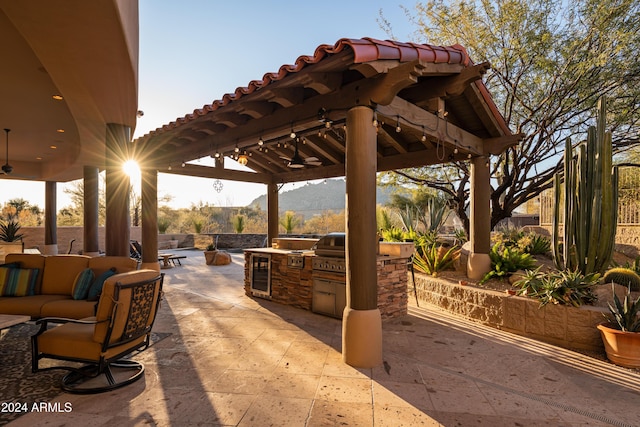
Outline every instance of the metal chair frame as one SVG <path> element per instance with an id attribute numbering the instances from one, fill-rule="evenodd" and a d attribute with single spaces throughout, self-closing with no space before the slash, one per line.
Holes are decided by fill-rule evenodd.
<path id="1" fill-rule="evenodd" d="M 114 287 L 114 303 L 111 316 L 103 321 L 82 320 L 52 317 L 43 318 L 36 321 L 40 326 L 39 331 L 31 337 L 32 349 L 32 372 L 62 369 L 71 371 L 61 379 L 61 388 L 65 391 L 78 394 L 89 394 L 100 393 L 116 389 L 132 383 L 142 378 L 144 371 L 144 365 L 139 362 L 123 358 L 138 350 L 142 351 L 150 345 L 151 332 L 162 297 L 162 289 L 164 273 L 152 279 L 129 284 L 116 283 Z M 109 322 L 102 348 L 102 355 L 96 360 L 70 357 L 44 353 L 40 353 L 38 347 L 38 337 L 47 332 L 50 324 L 70 323 L 95 325 L 105 322 Z M 123 334 L 115 340 L 111 339 L 120 304 L 120 292 L 126 289 L 131 289 L 131 301 Z M 68 366 L 56 366 L 40 368 L 39 361 L 45 358 L 86 364 L 79 368 Z M 144 340 L 108 358 L 104 358 L 104 353 L 111 348 L 135 341 L 144 336 Z M 105 375 L 108 384 L 104 386 L 92 387 L 82 387 L 83 382 L 101 375 Z M 135 371 L 129 377 L 121 381 L 116 381 L 111 368 L 119 368 Z M 139 304 L 145 297 L 144 293 L 151 293 L 152 299 L 157 285 L 159 294 L 154 306 Z M 138 314 L 138 309 L 142 310 L 142 315 Z M 151 324 L 146 325 L 151 317 Z M 136 317 L 131 316 L 136 311 Z"/>

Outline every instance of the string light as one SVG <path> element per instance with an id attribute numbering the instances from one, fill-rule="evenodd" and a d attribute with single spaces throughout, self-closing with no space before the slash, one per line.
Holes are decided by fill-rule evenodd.
<path id="1" fill-rule="evenodd" d="M 402 131 L 400 124 L 400 117 L 398 114 L 397 119 L 396 132 L 399 133 Z"/>
<path id="2" fill-rule="evenodd" d="M 372 121 L 373 126 L 377 128 L 379 123 L 378 122 L 377 117 L 377 113 L 374 109 L 373 116 L 373 123 Z"/>
<path id="3" fill-rule="evenodd" d="M 181 164 L 181 166 L 183 169 L 186 165 L 186 162 L 183 161 Z"/>

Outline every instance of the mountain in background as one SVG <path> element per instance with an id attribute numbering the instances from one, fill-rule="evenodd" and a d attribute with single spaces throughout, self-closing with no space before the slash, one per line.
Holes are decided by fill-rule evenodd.
<path id="1" fill-rule="evenodd" d="M 279 197 L 279 209 L 281 212 L 286 211 L 294 211 L 307 219 L 328 210 L 339 212 L 345 209 L 345 204 L 346 182 L 344 178 L 338 179 L 328 179 L 323 182 L 315 184 L 309 183 L 300 187 L 280 194 Z M 377 187 L 376 203 L 384 205 L 389 202 L 391 189 Z M 258 206 L 263 210 L 267 210 L 267 205 L 266 195 L 262 195 L 251 202 L 249 206 Z"/>

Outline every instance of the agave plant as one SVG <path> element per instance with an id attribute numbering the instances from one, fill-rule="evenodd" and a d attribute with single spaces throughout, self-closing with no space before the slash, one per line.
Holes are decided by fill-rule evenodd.
<path id="1" fill-rule="evenodd" d="M 634 302 L 630 298 L 630 291 L 628 290 L 622 303 L 615 292 L 615 285 L 612 283 L 612 288 L 614 303 L 613 307 L 609 302 L 608 306 L 613 319 L 612 324 L 622 331 L 633 332 L 640 332 L 640 296 Z M 608 318 L 610 322 L 612 319 Z"/>
<path id="2" fill-rule="evenodd" d="M 440 272 L 452 267 L 459 254 L 457 245 L 447 249 L 442 246 L 434 242 L 428 246 L 422 246 L 415 252 L 413 262 L 417 270 L 431 275 L 435 277 Z"/>
<path id="3" fill-rule="evenodd" d="M 519 248 L 507 246 L 498 243 L 492 247 L 490 254 L 492 270 L 485 275 L 479 283 L 482 284 L 495 277 L 506 277 L 519 270 L 523 270 L 532 269 L 536 263 L 535 259 L 530 254 L 522 252 Z"/>
<path id="4" fill-rule="evenodd" d="M 0 240 L 6 242 L 14 242 L 22 239 L 23 234 L 19 234 L 21 227 L 18 222 L 13 219 L 8 220 L 10 221 L 0 223 Z"/>
<path id="5" fill-rule="evenodd" d="M 539 266 L 537 269 L 526 271 L 521 280 L 514 283 L 514 287 L 519 288 L 518 294 L 539 299 L 541 307 L 549 303 L 578 307 L 585 304 L 592 304 L 596 299 L 593 289 L 598 283 L 600 276 L 598 273 L 583 274 L 578 270 L 571 271 L 571 270 L 548 273 L 542 272 Z"/>

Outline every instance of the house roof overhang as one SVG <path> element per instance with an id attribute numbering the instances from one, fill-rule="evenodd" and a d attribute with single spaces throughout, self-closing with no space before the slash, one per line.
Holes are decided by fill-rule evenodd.
<path id="1" fill-rule="evenodd" d="M 458 45 L 446 47 L 363 38 L 339 40 L 335 45 L 320 45 L 311 56 L 301 56 L 291 65 L 284 65 L 276 72 L 266 74 L 229 94 L 137 139 L 134 144 L 139 159 L 162 172 L 259 183 L 280 183 L 343 176 L 345 172 L 345 122 L 347 111 L 354 106 L 369 106 L 374 110 L 378 128 L 377 149 L 379 171 L 422 166 L 481 155 L 496 154 L 517 143 L 520 137 L 511 133 L 481 80 L 489 67 L 488 63 L 474 64 L 463 47 Z M 247 155 L 250 172 L 227 169 L 221 159 L 212 167 L 185 163 L 208 155 L 235 158 L 242 154 Z M 299 169 L 291 169 L 286 158 L 293 157 L 296 143 L 302 158 L 314 157 L 318 161 Z"/>
<path id="2" fill-rule="evenodd" d="M 40 0 L 24 2 L 0 0 L 0 46 L 4 59 L 0 68 L 0 127 L 12 129 L 9 135 L 9 162 L 13 168 L 13 172 L 0 178 L 58 181 L 66 181 L 83 177 L 83 165 L 104 166 L 106 123 L 122 124 L 134 129 L 136 124 L 138 69 L 138 2 L 128 0 Z M 2 131 L 0 162 L 5 163 L 5 135 Z M 61 100 L 52 99 L 54 95 L 62 96 Z"/>

